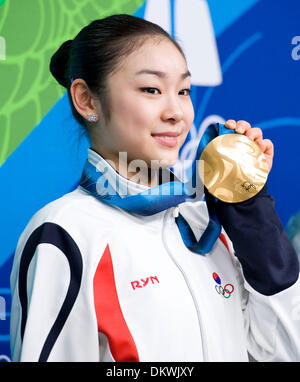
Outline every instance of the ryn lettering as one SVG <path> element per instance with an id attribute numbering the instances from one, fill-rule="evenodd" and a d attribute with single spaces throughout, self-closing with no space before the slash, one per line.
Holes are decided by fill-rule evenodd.
<path id="1" fill-rule="evenodd" d="M 136 280 L 131 282 L 131 285 L 134 291 L 137 288 L 142 288 L 147 286 L 148 285 L 159 283 L 158 277 L 156 276 L 150 276 L 143 279 L 142 277 L 140 280 Z"/>

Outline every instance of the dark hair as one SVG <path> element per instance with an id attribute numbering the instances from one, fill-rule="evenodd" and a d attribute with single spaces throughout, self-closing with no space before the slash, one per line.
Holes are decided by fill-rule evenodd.
<path id="1" fill-rule="evenodd" d="M 95 20 L 81 30 L 74 39 L 64 42 L 52 57 L 50 64 L 50 70 L 55 79 L 68 90 L 68 94 L 73 114 L 77 121 L 83 126 L 87 126 L 86 120 L 77 111 L 73 104 L 70 89 L 72 79 L 81 78 L 86 82 L 90 90 L 100 101 L 103 107 L 104 118 L 109 120 L 109 110 L 108 93 L 106 85 L 106 80 L 109 74 L 116 70 L 117 66 L 122 62 L 122 58 L 127 56 L 142 45 L 147 37 L 163 37 L 169 39 L 178 49 L 185 59 L 184 53 L 178 43 L 163 29 L 158 25 L 138 17 L 126 14 L 117 14 L 101 19 Z"/>

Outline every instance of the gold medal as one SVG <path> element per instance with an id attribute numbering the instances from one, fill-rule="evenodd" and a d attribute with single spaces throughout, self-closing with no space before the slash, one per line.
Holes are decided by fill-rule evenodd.
<path id="1" fill-rule="evenodd" d="M 265 156 L 257 144 L 247 136 L 233 133 L 221 135 L 212 140 L 204 149 L 200 158 L 199 173 L 201 179 L 205 186 L 211 194 L 222 201 L 232 203 L 241 202 L 251 198 L 259 192 L 266 183 L 269 171 L 268 165 Z M 204 167 L 204 171 L 200 170 Z"/>

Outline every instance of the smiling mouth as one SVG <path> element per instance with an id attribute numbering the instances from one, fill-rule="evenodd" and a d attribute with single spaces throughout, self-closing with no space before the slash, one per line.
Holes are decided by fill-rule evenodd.
<path id="1" fill-rule="evenodd" d="M 152 135 L 153 138 L 160 144 L 164 146 L 170 147 L 174 147 L 177 146 L 178 142 L 178 134 L 175 135 L 177 136 L 163 135 L 159 134 L 157 135 Z"/>

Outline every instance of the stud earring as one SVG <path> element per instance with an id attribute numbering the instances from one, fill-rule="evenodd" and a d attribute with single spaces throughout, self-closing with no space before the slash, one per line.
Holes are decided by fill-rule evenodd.
<path id="1" fill-rule="evenodd" d="M 88 119 L 87 117 L 88 121 L 93 122 L 97 121 L 98 117 L 98 114 L 88 114 Z"/>

